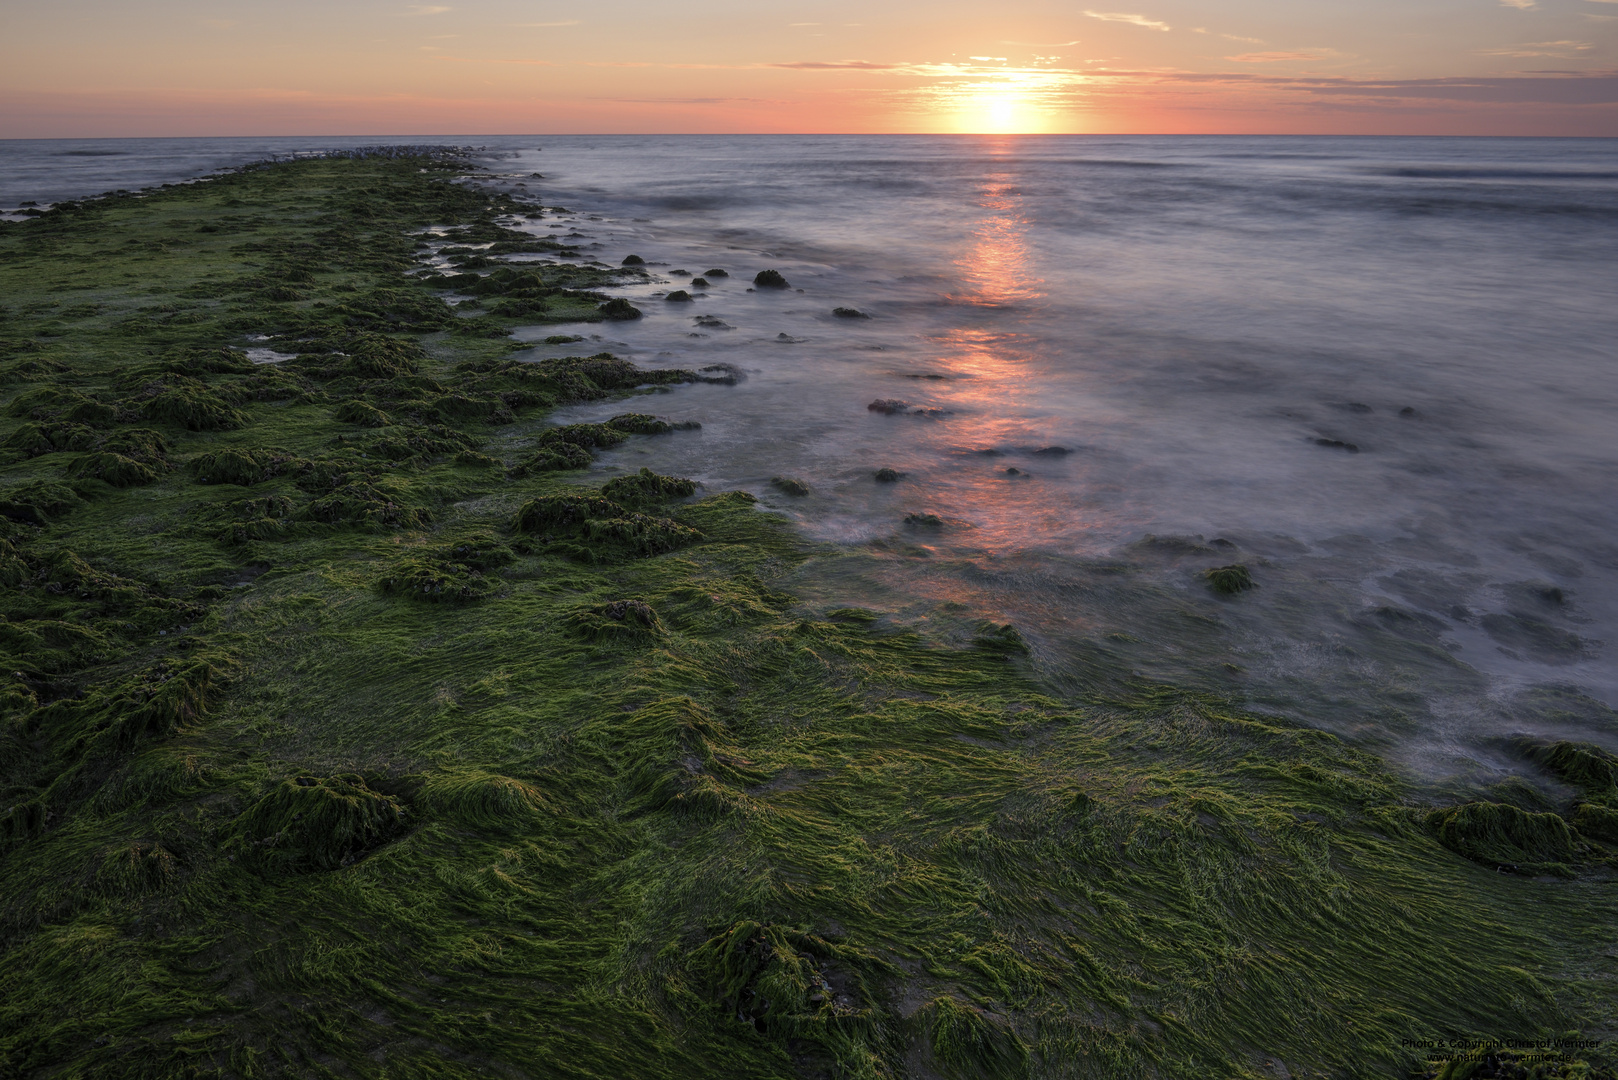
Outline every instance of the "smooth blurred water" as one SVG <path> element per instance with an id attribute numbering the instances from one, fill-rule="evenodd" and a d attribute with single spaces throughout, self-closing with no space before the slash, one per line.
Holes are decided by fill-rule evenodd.
<path id="1" fill-rule="evenodd" d="M 1049 673 L 1081 683 L 1112 667 L 1211 687 L 1373 742 L 1432 775 L 1505 767 L 1490 739 L 1517 729 L 1577 735 L 1617 747 L 1618 670 L 1607 642 L 1618 636 L 1618 140 L 1247 137 L 533 137 L 442 140 L 487 145 L 496 181 L 572 211 L 534 224 L 613 264 L 635 252 L 665 280 L 626 292 L 648 315 L 638 323 L 579 328 L 613 351 L 658 366 L 736 365 L 747 377 L 735 386 L 683 387 L 654 401 L 659 413 L 703 422 L 702 432 L 638 441 L 604 456 L 603 472 L 642 465 L 754 491 L 845 553 L 819 561 L 798 587 L 822 605 L 862 602 L 943 628 L 982 614 L 1017 622 Z M 0 144 L 0 204 L 130 186 L 277 152 L 339 144 L 337 140 L 172 140 L 116 158 L 66 158 L 28 143 L 24 183 L 11 174 L 19 143 Z M 1249 565 L 1260 588 L 1232 599 L 1210 593 L 1199 571 L 1233 561 Z M 659 298 L 712 266 L 729 270 L 689 305 Z M 747 292 L 754 272 L 779 268 L 793 290 Z M 772 492 L 771 476 L 799 476 L 814 492 L 800 500 Z M 870 412 L 877 399 L 898 399 L 935 414 Z M 616 412 L 610 404 L 569 410 L 563 422 Z M 937 513 L 943 529 L 907 527 L 904 516 Z M 896 485 L 873 481 L 881 466 L 908 474 Z M 836 306 L 858 307 L 870 320 L 834 318 Z"/>

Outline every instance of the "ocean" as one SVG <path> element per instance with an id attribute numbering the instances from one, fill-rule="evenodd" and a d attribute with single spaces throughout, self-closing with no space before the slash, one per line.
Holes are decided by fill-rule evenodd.
<path id="1" fill-rule="evenodd" d="M 536 357 L 606 349 L 652 367 L 730 365 L 735 382 L 678 387 L 634 407 L 703 426 L 603 452 L 588 483 L 642 466 L 756 494 L 825 547 L 783 581 L 812 610 L 861 605 L 945 641 L 973 634 L 980 619 L 1015 625 L 1056 692 L 1095 695 L 1132 678 L 1186 684 L 1349 737 L 1426 782 L 1487 783 L 1521 766 L 1502 741 L 1518 731 L 1618 746 L 1618 405 L 1618 140 L 1294 137 L 948 136 L 486 136 L 446 138 L 0 141 L 0 208 L 170 182 L 267 156 L 369 143 L 438 142 L 480 146 L 489 181 L 567 210 L 524 225 L 611 265 L 639 254 L 659 280 L 620 291 L 646 313 L 639 322 L 523 328 Z M 1204 570 L 1243 564 L 1257 587 L 1232 596 L 1210 590 Z M 561 410 L 557 423 L 604 418 L 626 407 L 613 402 Z M 790 288 L 749 290 L 762 269 L 778 269 Z M 542 345 L 546 335 L 583 333 L 585 345 Z M 809 495 L 785 495 L 773 477 L 802 480 Z"/>

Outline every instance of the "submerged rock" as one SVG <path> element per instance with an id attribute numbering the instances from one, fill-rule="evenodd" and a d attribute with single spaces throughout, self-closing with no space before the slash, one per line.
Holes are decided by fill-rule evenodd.
<path id="1" fill-rule="evenodd" d="M 906 475 L 891 468 L 882 468 L 876 472 L 874 477 L 877 482 L 888 483 L 898 482 Z"/>
<path id="2" fill-rule="evenodd" d="M 637 254 L 629 254 L 622 260 L 621 265 L 626 266 L 640 266 L 645 265 L 645 260 Z"/>
<path id="3" fill-rule="evenodd" d="M 944 527 L 944 521 L 938 515 L 931 513 L 917 513 L 908 515 L 904 519 L 904 524 L 916 528 L 938 529 Z"/>
<path id="4" fill-rule="evenodd" d="M 776 476 L 771 479 L 770 483 L 772 487 L 786 495 L 797 497 L 802 497 L 810 494 L 810 488 L 806 483 L 798 479 L 790 477 Z"/>
<path id="5" fill-rule="evenodd" d="M 776 270 L 768 269 L 759 272 L 754 279 L 754 287 L 761 288 L 783 290 L 790 288 L 789 282 Z"/>
<path id="6" fill-rule="evenodd" d="M 1360 448 L 1355 444 L 1336 439 L 1322 438 L 1316 438 L 1314 441 L 1316 445 L 1324 447 L 1342 449 L 1351 454 L 1360 452 Z"/>
<path id="7" fill-rule="evenodd" d="M 710 284 L 704 277 L 697 277 L 692 280 L 691 285 L 692 288 L 707 288 Z"/>
<path id="8" fill-rule="evenodd" d="M 704 276 L 710 278 L 725 278 L 729 276 L 728 272 L 720 268 L 714 268 L 706 271 Z"/>
<path id="9" fill-rule="evenodd" d="M 889 415 L 899 414 L 908 411 L 911 407 L 909 403 L 899 399 L 878 399 L 867 406 L 868 411 Z"/>
<path id="10" fill-rule="evenodd" d="M 838 307 L 833 309 L 832 315 L 840 318 L 851 319 L 870 319 L 869 315 L 854 308 L 844 307 Z"/>
<path id="11" fill-rule="evenodd" d="M 686 290 L 677 290 L 668 294 L 665 298 L 665 302 L 692 302 L 692 297 Z"/>

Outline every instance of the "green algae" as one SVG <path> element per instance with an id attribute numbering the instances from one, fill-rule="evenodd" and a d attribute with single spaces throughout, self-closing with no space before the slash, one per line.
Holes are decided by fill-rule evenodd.
<path id="1" fill-rule="evenodd" d="M 1372 756 L 1301 724 L 1121 675 L 1106 694 L 1062 698 L 1041 682 L 1015 626 L 985 621 L 962 649 L 877 610 L 805 611 L 778 583 L 817 552 L 740 491 L 698 498 L 682 479 L 631 473 L 593 492 L 539 467 L 467 467 L 542 459 L 584 469 L 596 449 L 669 434 L 643 413 L 554 428 L 543 409 L 694 380 L 604 355 L 522 363 L 488 325 L 441 312 L 445 281 L 411 278 L 423 229 L 456 243 L 525 244 L 500 222 L 535 208 L 460 182 L 456 158 L 406 155 L 282 163 L 149 194 L 77 203 L 0 230 L 9 340 L 35 342 L 8 355 L 0 507 L 0 702 L 0 1060 L 23 1076 L 1130 1076 L 1397 1075 L 1420 1067 L 1407 1039 L 1599 1036 L 1611 1029 L 1610 898 L 1606 758 L 1570 744 L 1520 753 L 1581 791 L 1577 805 L 1469 801 L 1435 810 Z M 151 470 L 151 482 L 119 487 L 77 460 L 115 454 Z M 235 350 L 252 334 L 299 359 L 253 371 Z M 374 430 L 337 419 L 351 401 L 397 421 Z"/>

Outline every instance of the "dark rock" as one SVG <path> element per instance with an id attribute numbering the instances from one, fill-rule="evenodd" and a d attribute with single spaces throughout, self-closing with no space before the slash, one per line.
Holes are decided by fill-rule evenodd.
<path id="1" fill-rule="evenodd" d="M 1399 416 L 1410 417 L 1417 415 L 1417 411 L 1412 406 L 1407 406 L 1400 409 Z"/>
<path id="2" fill-rule="evenodd" d="M 833 309 L 833 315 L 840 318 L 853 319 L 870 319 L 869 315 L 853 308 L 843 307 L 838 307 Z"/>
<path id="3" fill-rule="evenodd" d="M 684 290 L 677 290 L 668 294 L 665 298 L 666 302 L 692 302 L 692 298 L 688 292 Z"/>
<path id="4" fill-rule="evenodd" d="M 868 411 L 877 412 L 886 415 L 902 414 L 910 409 L 909 403 L 896 399 L 878 399 L 867 406 Z"/>
<path id="5" fill-rule="evenodd" d="M 728 272 L 719 268 L 714 268 L 706 271 L 704 276 L 710 278 L 724 278 L 729 276 Z"/>
<path id="6" fill-rule="evenodd" d="M 899 472 L 891 468 L 885 468 L 878 470 L 875 474 L 875 480 L 879 482 L 888 483 L 896 482 L 903 478 L 905 474 Z"/>
<path id="7" fill-rule="evenodd" d="M 1342 449 L 1349 453 L 1359 453 L 1358 445 L 1340 440 L 1324 438 L 1318 438 L 1314 441 L 1319 446 Z"/>
<path id="8" fill-rule="evenodd" d="M 704 288 L 709 287 L 710 283 L 704 277 L 697 277 L 692 280 L 691 285 L 692 288 Z"/>
<path id="9" fill-rule="evenodd" d="M 935 529 L 942 528 L 944 524 L 943 520 L 935 514 L 926 513 L 924 514 L 909 514 L 904 519 L 904 524 L 917 528 L 926 528 Z"/>
<path id="10" fill-rule="evenodd" d="M 784 494 L 796 497 L 802 497 L 810 494 L 810 489 L 807 484 L 796 478 L 777 476 L 770 479 L 771 486 Z"/>
<path id="11" fill-rule="evenodd" d="M 612 321 L 623 321 L 637 319 L 642 317 L 642 312 L 623 298 L 614 298 L 600 305 L 597 310 L 605 318 Z"/>
<path id="12" fill-rule="evenodd" d="M 788 281 L 777 270 L 770 269 L 759 272 L 754 279 L 754 285 L 758 288 L 784 290 L 790 288 Z"/>
<path id="13" fill-rule="evenodd" d="M 622 261 L 621 265 L 628 266 L 640 266 L 645 265 L 645 261 L 642 257 L 632 254 L 625 257 Z"/>
<path id="14" fill-rule="evenodd" d="M 1051 456 L 1056 457 L 1065 456 L 1071 452 L 1066 448 L 1061 446 L 1048 446 L 1033 451 L 1033 454 L 1039 456 Z"/>
<path id="15" fill-rule="evenodd" d="M 1022 471 L 1014 467 L 1009 467 L 1004 470 L 1004 472 L 1009 475 L 1022 475 Z"/>

